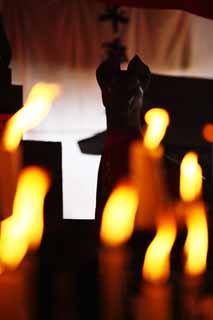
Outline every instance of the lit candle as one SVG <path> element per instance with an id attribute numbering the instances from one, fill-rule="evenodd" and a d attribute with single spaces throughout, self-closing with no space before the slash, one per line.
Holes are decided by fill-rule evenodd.
<path id="1" fill-rule="evenodd" d="M 163 148 L 160 143 L 166 131 L 166 129 L 169 124 L 169 118 L 168 114 L 164 109 L 154 108 L 148 111 L 145 115 L 145 119 L 147 126 L 143 142 L 139 141 L 133 143 L 130 147 L 130 177 L 133 184 L 138 192 L 140 201 L 138 211 L 136 216 L 135 229 L 147 229 L 154 228 L 156 220 L 156 213 L 161 211 L 167 200 L 167 195 L 162 165 Z"/>
<path id="2" fill-rule="evenodd" d="M 50 178 L 45 170 L 35 166 L 27 167 L 21 171 L 18 181 L 13 207 L 12 215 L 1 223 L 0 244 L 0 259 L 2 266 L 13 269 L 19 265 L 29 249 L 38 247 L 40 243 L 43 231 L 43 206 L 45 197 L 50 185 Z"/>
<path id="3" fill-rule="evenodd" d="M 108 320 L 118 320 L 124 318 L 124 301 L 127 282 L 128 250 L 125 245 L 126 241 L 130 238 L 134 228 L 135 213 L 136 213 L 138 202 L 137 194 L 132 186 L 128 182 L 123 182 L 117 186 L 110 196 L 106 204 L 103 214 L 100 236 L 103 245 L 100 251 L 101 293 L 102 302 L 101 307 L 101 319 Z"/>
<path id="4" fill-rule="evenodd" d="M 187 236 L 184 247 L 184 259 L 185 263 L 184 268 L 183 292 L 185 311 L 187 313 L 187 317 L 193 316 L 198 305 L 199 292 L 202 286 L 203 279 L 203 275 L 206 269 L 206 264 L 208 248 L 208 234 L 207 215 L 205 205 L 201 199 L 202 187 L 202 169 L 198 162 L 197 154 L 193 152 L 189 152 L 184 157 L 181 163 L 180 172 L 180 194 L 184 204 L 184 212 L 182 218 L 186 224 L 187 232 Z"/>
<path id="5" fill-rule="evenodd" d="M 21 166 L 21 154 L 20 143 L 24 132 L 36 126 L 44 117 L 48 112 L 53 101 L 60 94 L 60 87 L 55 84 L 38 83 L 32 88 L 24 106 L 9 119 L 2 134 L 0 146 L 0 190 L 1 218 L 3 218 L 1 225 L 1 250 L 0 257 L 3 263 L 7 266 L 7 258 L 10 252 L 20 256 L 24 256 L 29 244 L 32 247 L 39 243 L 41 237 L 42 231 L 41 205 L 42 201 L 38 199 L 39 195 L 38 189 L 38 179 L 42 180 L 42 175 L 38 168 L 35 175 L 34 170 L 30 171 L 30 176 L 24 174 L 19 177 Z M 25 225 L 29 225 L 29 221 L 26 219 L 33 220 L 33 224 L 34 234 L 37 233 L 37 239 L 32 239 L 28 241 L 26 236 Z M 22 238 L 26 240 L 21 241 L 19 249 L 14 249 L 18 244 L 18 239 Z M 38 224 L 41 226 L 35 231 Z M 40 183 L 42 193 L 42 184 Z M 14 240 L 17 236 L 17 241 Z M 18 258 L 17 261 L 22 260 Z M 19 183 L 17 186 L 17 180 Z"/>
<path id="6" fill-rule="evenodd" d="M 35 127 L 45 117 L 49 110 L 53 101 L 60 93 L 60 87 L 56 84 L 38 83 L 32 88 L 24 106 L 10 118 L 7 122 L 1 138 L 0 149 L 0 220 L 4 219 L 11 215 L 12 211 L 14 196 L 15 194 L 18 176 L 21 166 L 22 159 L 21 152 L 20 143 L 24 132 Z"/>
<path id="7" fill-rule="evenodd" d="M 45 196 L 49 188 L 50 183 L 50 179 L 46 171 L 38 167 L 28 167 L 22 170 L 22 156 L 20 144 L 24 132 L 36 126 L 42 120 L 49 110 L 53 100 L 59 95 L 60 91 L 59 85 L 39 83 L 33 87 L 25 104 L 7 123 L 1 136 L 0 147 L 0 238 L 0 282 L 2 318 L 8 318 L 8 313 L 11 318 L 22 317 L 24 313 L 19 314 L 23 309 L 20 305 L 24 306 L 25 315 L 30 317 L 29 306 L 32 302 L 28 300 L 29 295 L 32 299 L 32 292 L 25 291 L 27 283 L 33 272 L 32 268 L 28 269 L 28 262 L 22 265 L 16 270 L 29 250 L 35 249 L 40 243 L 43 231 L 43 207 Z M 7 272 L 9 268 L 12 272 Z M 11 300 L 13 305 L 11 309 Z"/>
<path id="8" fill-rule="evenodd" d="M 176 221 L 171 213 L 168 215 L 159 216 L 156 235 L 146 251 L 146 253 L 142 270 L 142 275 L 145 282 L 142 283 L 140 295 L 135 299 L 133 308 L 135 309 L 135 320 L 143 319 L 146 320 L 152 319 L 167 320 L 171 319 L 172 314 L 171 285 L 167 282 L 170 276 L 170 253 L 176 237 L 177 232 Z"/>

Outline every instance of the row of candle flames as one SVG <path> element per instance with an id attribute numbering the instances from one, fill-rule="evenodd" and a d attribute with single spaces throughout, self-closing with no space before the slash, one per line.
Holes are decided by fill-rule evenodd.
<path id="1" fill-rule="evenodd" d="M 169 117 L 165 109 L 153 108 L 146 113 L 145 120 L 147 125 L 143 140 L 133 143 L 130 149 L 130 175 L 129 180 L 118 184 L 111 194 L 104 209 L 100 237 L 104 246 L 111 250 L 123 246 L 132 235 L 134 228 L 141 228 L 152 225 L 157 226 L 157 232 L 146 253 L 142 273 L 144 279 L 153 282 L 166 281 L 170 275 L 169 264 L 169 256 L 177 234 L 177 225 L 181 220 L 186 224 L 188 232 L 184 248 L 186 257 L 185 272 L 193 276 L 202 274 L 205 270 L 208 247 L 208 235 L 207 214 L 205 206 L 201 198 L 202 188 L 202 170 L 198 162 L 198 158 L 196 152 L 189 152 L 183 158 L 180 169 L 180 193 L 182 200 L 182 204 L 171 204 L 167 196 L 166 189 L 162 173 L 162 164 L 163 148 L 161 143 L 169 123 Z M 42 238 L 43 228 L 43 208 L 44 200 L 50 186 L 50 176 L 43 168 L 32 166 L 22 169 L 19 161 L 21 152 L 20 142 L 25 131 L 35 127 L 47 114 L 53 102 L 60 94 L 61 88 L 55 84 L 38 83 L 32 89 L 24 106 L 13 116 L 8 120 L 1 138 L 0 149 L 1 162 L 0 189 L 1 212 L 4 218 L 1 223 L 0 234 L 0 271 L 17 268 L 29 250 L 38 248 Z M 212 139 L 212 126 L 210 123 L 204 130 L 207 140 Z M 12 186 L 8 190 L 7 185 Z M 180 210 L 183 214 L 179 215 Z"/>
<path id="2" fill-rule="evenodd" d="M 208 247 L 208 223 L 206 206 L 202 200 L 202 169 L 198 161 L 198 155 L 193 151 L 186 153 L 182 160 L 180 167 L 180 196 L 182 200 L 177 203 L 171 202 L 169 198 L 166 185 L 163 174 L 163 149 L 161 142 L 164 136 L 169 123 L 169 117 L 167 112 L 163 109 L 157 108 L 152 108 L 145 115 L 145 121 L 147 125 L 143 141 L 138 141 L 132 144 L 129 152 L 130 174 L 128 180 L 120 183 L 112 193 L 104 209 L 100 236 L 104 244 L 109 247 L 118 247 L 128 241 L 133 233 L 134 229 L 139 229 L 156 228 L 156 234 L 153 240 L 148 247 L 145 256 L 142 271 L 142 278 L 146 281 L 152 283 L 166 283 L 170 276 L 170 253 L 174 244 L 177 235 L 178 227 L 185 225 L 187 229 L 187 235 L 184 247 L 184 256 L 185 262 L 184 271 L 186 275 L 193 277 L 199 276 L 204 273 L 206 266 Z"/>

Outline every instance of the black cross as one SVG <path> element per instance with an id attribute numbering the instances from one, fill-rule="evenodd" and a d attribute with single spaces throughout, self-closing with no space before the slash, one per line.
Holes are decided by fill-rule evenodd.
<path id="1" fill-rule="evenodd" d="M 119 6 L 116 5 L 106 6 L 106 11 L 98 17 L 99 21 L 103 22 L 106 21 L 110 21 L 111 19 L 113 31 L 115 33 L 117 33 L 119 29 L 119 24 L 127 24 L 129 20 L 126 16 L 123 10 L 121 10 Z"/>

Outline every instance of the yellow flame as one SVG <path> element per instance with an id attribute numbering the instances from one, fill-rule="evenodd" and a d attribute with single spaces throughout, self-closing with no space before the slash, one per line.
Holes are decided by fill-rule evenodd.
<path id="1" fill-rule="evenodd" d="M 199 203 L 195 203 L 191 205 L 188 209 L 186 216 L 186 223 L 188 231 L 186 241 L 184 247 L 184 251 L 186 256 L 185 273 L 192 276 L 200 275 L 205 271 L 208 248 L 208 230 L 206 214 L 204 205 L 200 201 Z"/>
<path id="2" fill-rule="evenodd" d="M 130 237 L 133 231 L 134 227 L 135 216 L 137 208 L 138 202 L 138 197 L 136 192 L 134 188 L 130 184 L 126 183 L 120 183 L 115 189 L 110 196 L 108 200 L 104 209 L 101 228 L 100 236 L 103 243 L 110 246 L 118 246 L 126 242 Z"/>
<path id="3" fill-rule="evenodd" d="M 184 157 L 182 161 L 180 170 L 181 174 L 180 179 L 180 193 L 183 200 L 187 202 L 186 209 L 185 220 L 187 228 L 187 236 L 186 241 L 184 247 L 184 251 L 186 256 L 185 273 L 193 276 L 202 274 L 206 267 L 206 261 L 208 249 L 208 229 L 205 208 L 204 204 L 200 201 L 196 201 L 200 195 L 202 190 L 202 169 L 198 162 L 198 158 L 197 154 L 193 152 L 188 152 Z"/>
<path id="4" fill-rule="evenodd" d="M 146 252 L 142 273 L 144 279 L 150 282 L 157 283 L 163 282 L 167 281 L 170 275 L 170 263 L 169 256 L 176 237 L 177 230 L 176 226 L 175 221 L 171 219 L 167 220 L 163 219 L 158 225 L 157 232 L 155 237 L 149 246 Z"/>
<path id="5" fill-rule="evenodd" d="M 207 123 L 203 128 L 203 129 L 202 133 L 205 140 L 211 143 L 213 143 L 213 123 Z"/>
<path id="6" fill-rule="evenodd" d="M 191 201 L 198 197 L 200 195 L 202 187 L 202 171 L 201 167 L 198 162 L 198 157 L 196 153 L 194 152 L 188 152 L 184 157 L 181 163 L 180 170 L 180 192 L 181 198 L 185 201 Z"/>
<path id="7" fill-rule="evenodd" d="M 50 179 L 46 171 L 36 166 L 30 166 L 21 171 L 17 186 L 13 207 L 13 215 L 1 222 L 0 247 L 0 261 L 5 265 L 11 268 L 17 267 L 24 257 L 28 249 L 37 247 L 40 243 L 43 231 L 43 209 L 44 199 L 50 185 Z"/>
<path id="8" fill-rule="evenodd" d="M 24 106 L 9 119 L 6 125 L 5 130 L 3 134 L 2 142 L 5 149 L 9 151 L 15 150 L 18 146 L 22 138 L 23 133 L 28 130 L 34 127 L 45 117 L 49 110 L 54 99 L 59 95 L 60 91 L 60 87 L 56 84 L 37 83 L 31 90 L 26 102 Z"/>
<path id="9" fill-rule="evenodd" d="M 147 125 L 147 127 L 144 138 L 144 144 L 147 148 L 152 150 L 158 147 L 162 140 L 165 134 L 167 128 L 169 124 L 169 116 L 166 110 L 158 108 L 154 108 L 145 113 L 145 121 Z"/>

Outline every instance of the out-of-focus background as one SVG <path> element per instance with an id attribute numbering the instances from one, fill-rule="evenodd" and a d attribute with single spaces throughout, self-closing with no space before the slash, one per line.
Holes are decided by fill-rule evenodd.
<path id="1" fill-rule="evenodd" d="M 24 138 L 28 140 L 57 141 L 62 142 L 63 214 L 64 219 L 94 219 L 96 183 L 99 156 L 82 154 L 76 142 L 104 130 L 106 126 L 104 109 L 102 105 L 101 96 L 95 77 L 95 72 L 98 65 L 103 59 L 104 52 L 101 46 L 103 42 L 112 41 L 113 35 L 110 21 L 101 24 L 98 18 L 105 10 L 105 4 L 97 1 L 71 0 L 33 0 L 29 1 L 23 0 L 16 1 L 10 0 L 1 2 L 1 10 L 6 31 L 12 50 L 12 78 L 13 84 L 23 84 L 24 101 L 32 87 L 37 81 L 45 81 L 56 82 L 62 85 L 63 93 L 53 106 L 50 113 L 40 125 L 26 134 Z M 153 73 L 168 75 L 189 76 L 209 79 L 213 78 L 213 40 L 212 35 L 213 21 L 209 19 L 178 10 L 143 9 L 139 8 L 123 7 L 126 15 L 130 19 L 128 25 L 124 26 L 121 37 L 123 43 L 127 48 L 127 55 L 130 60 L 137 53 L 150 68 Z M 203 105 L 200 105 L 200 113 Z M 193 95 L 193 91 L 188 94 Z"/>

